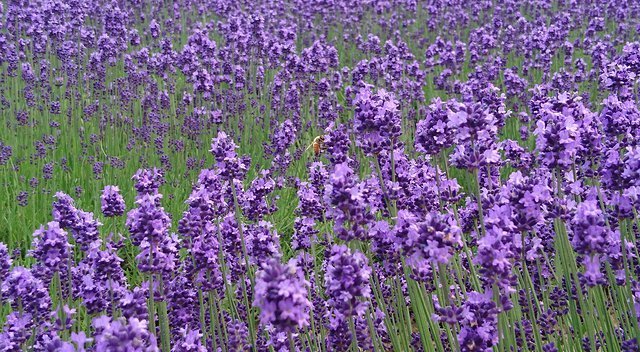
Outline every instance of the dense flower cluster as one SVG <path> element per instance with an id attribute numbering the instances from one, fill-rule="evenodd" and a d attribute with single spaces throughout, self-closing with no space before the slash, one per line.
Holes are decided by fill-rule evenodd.
<path id="1" fill-rule="evenodd" d="M 367 302 L 361 300 L 370 298 L 371 292 L 369 283 L 369 279 L 371 272 L 367 259 L 362 253 L 358 252 L 353 253 L 350 249 L 343 245 L 334 245 L 331 249 L 329 256 L 325 277 L 325 292 L 329 297 L 328 304 L 332 307 L 340 314 L 346 316 L 359 315 L 363 314 L 367 306 Z"/>
<path id="2" fill-rule="evenodd" d="M 379 153 L 384 150 L 393 150 L 398 138 L 401 134 L 401 121 L 399 113 L 399 104 L 392 94 L 382 89 L 375 93 L 371 91 L 371 86 L 366 86 L 359 90 L 354 100 L 355 111 L 354 128 L 357 133 L 358 139 L 357 145 L 368 155 L 374 155 Z"/>
<path id="3" fill-rule="evenodd" d="M 149 333 L 146 321 L 141 321 L 136 318 L 130 318 L 128 319 L 122 318 L 114 320 L 105 316 L 101 316 L 93 319 L 92 325 L 96 332 L 94 339 L 95 346 L 95 350 L 102 352 L 121 350 L 145 351 L 150 352 L 159 350 L 154 335 Z"/>
<path id="4" fill-rule="evenodd" d="M 583 261 L 585 268 L 585 277 L 588 284 L 592 286 L 597 284 L 601 284 L 607 282 L 601 271 L 601 257 L 606 254 L 610 245 L 613 240 L 611 232 L 606 226 L 604 216 L 598 205 L 596 200 L 586 200 L 578 205 L 575 215 L 572 222 L 572 229 L 573 235 L 571 242 L 577 253 L 584 256 Z"/>
<path id="5" fill-rule="evenodd" d="M 420 120 L 416 125 L 415 142 L 417 150 L 430 155 L 435 155 L 452 146 L 453 140 L 453 130 L 448 124 L 448 117 L 446 103 L 439 98 L 435 98 L 429 106 L 425 118 Z"/>
<path id="6" fill-rule="evenodd" d="M 308 298 L 308 288 L 309 284 L 304 277 L 303 272 L 292 263 L 284 265 L 275 260 L 271 260 L 262 265 L 262 269 L 257 273 L 254 305 L 260 308 L 260 319 L 263 324 L 269 324 L 275 327 L 278 332 L 292 332 L 299 328 L 303 328 L 309 325 L 309 312 L 311 304 Z"/>
<path id="7" fill-rule="evenodd" d="M 640 0 L 551 1 L 352 0 L 150 1 L 41 0 L 0 2 L 0 238 L 0 351 L 160 351 L 165 352 L 448 351 L 638 351 L 640 316 L 640 92 Z"/>
<path id="8" fill-rule="evenodd" d="M 106 186 L 103 190 L 101 197 L 101 209 L 104 216 L 109 217 L 119 216 L 123 215 L 126 208 L 126 206 L 123 198 L 118 187 L 116 186 Z"/>
<path id="9" fill-rule="evenodd" d="M 47 286 L 53 278 L 54 274 L 63 275 L 68 271 L 70 256 L 70 251 L 71 245 L 68 243 L 67 234 L 60 226 L 58 222 L 53 221 L 48 223 L 46 227 L 43 226 L 34 232 L 33 237 L 32 249 L 29 254 L 38 261 L 38 264 L 35 273 Z"/>

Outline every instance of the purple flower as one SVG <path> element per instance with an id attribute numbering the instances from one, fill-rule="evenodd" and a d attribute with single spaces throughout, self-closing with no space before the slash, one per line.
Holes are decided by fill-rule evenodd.
<path id="1" fill-rule="evenodd" d="M 634 186 L 640 186 L 640 146 L 636 147 L 628 147 L 624 156 L 624 164 L 623 169 L 621 175 L 622 180 L 627 187 Z"/>
<path id="2" fill-rule="evenodd" d="M 11 146 L 7 145 L 6 145 L 0 141 L 0 166 L 6 165 L 13 153 L 13 150 Z"/>
<path id="3" fill-rule="evenodd" d="M 198 315 L 199 313 L 199 291 L 194 280 L 192 280 L 189 274 L 190 267 L 188 262 L 184 262 L 175 274 L 174 278 L 170 281 L 166 287 L 169 315 L 170 328 L 173 336 L 183 340 L 189 338 L 184 335 L 185 329 L 192 330 L 199 330 L 201 327 Z"/>
<path id="4" fill-rule="evenodd" d="M 498 285 L 504 297 L 509 297 L 507 296 L 515 290 L 513 289 L 515 278 L 512 272 L 514 259 L 521 253 L 522 245 L 521 235 L 516 231 L 515 226 L 511 220 L 512 216 L 510 207 L 506 205 L 494 205 L 485 216 L 484 220 L 485 222 L 486 232 L 478 241 L 478 247 L 476 255 L 473 262 L 480 265 L 481 280 L 485 283 L 485 287 L 490 287 L 494 284 Z"/>
<path id="5" fill-rule="evenodd" d="M 14 311 L 7 315 L 3 326 L 3 330 L 0 334 L 0 351 L 15 352 L 26 350 L 25 342 L 26 343 L 32 335 L 34 324 L 31 314 Z"/>
<path id="6" fill-rule="evenodd" d="M 159 205 L 162 194 L 157 194 L 153 195 L 144 193 L 138 197 L 136 203 L 138 207 L 133 209 L 128 212 L 126 222 L 133 245 L 140 246 L 140 253 L 135 257 L 138 261 L 138 268 L 143 272 L 160 272 L 169 273 L 175 268 L 178 257 L 178 239 L 176 235 L 169 235 L 169 231 L 171 224 L 171 219 L 165 211 L 163 207 Z"/>
<path id="7" fill-rule="evenodd" d="M 219 288 L 223 285 L 220 270 L 219 258 L 218 227 L 211 222 L 207 222 L 202 230 L 198 235 L 194 237 L 190 250 L 193 262 L 193 269 L 196 274 L 196 281 L 203 286 L 203 290 L 207 291 L 213 288 Z"/>
<path id="8" fill-rule="evenodd" d="M 69 196 L 62 192 L 57 192 L 55 196 L 56 200 L 53 203 L 53 219 L 58 222 L 62 228 L 69 230 L 72 234 L 74 239 L 80 246 L 81 250 L 86 250 L 90 243 L 99 239 L 99 228 L 102 224 L 93 218 L 94 214 L 77 209 L 74 204 L 74 200 Z"/>
<path id="9" fill-rule="evenodd" d="M 161 170 L 155 168 L 150 170 L 146 169 L 141 169 L 136 172 L 132 178 L 135 183 L 135 188 L 138 193 L 138 199 L 145 195 L 157 195 L 159 188 L 164 182 L 164 176 Z"/>
<path id="10" fill-rule="evenodd" d="M 103 190 L 101 197 L 101 209 L 105 217 L 110 217 L 119 216 L 123 215 L 126 207 L 123 197 L 121 196 L 119 188 L 117 186 L 113 186 L 107 185 Z"/>
<path id="11" fill-rule="evenodd" d="M 367 258 L 360 252 L 352 253 L 350 249 L 343 245 L 333 245 L 327 259 L 325 278 L 325 291 L 328 297 L 328 304 L 334 309 L 335 313 L 347 317 L 355 315 L 363 315 L 368 305 L 367 301 L 371 295 L 371 290 L 369 284 L 369 280 L 371 273 L 371 269 L 368 265 Z"/>
<path id="12" fill-rule="evenodd" d="M 43 280 L 48 285 L 57 271 L 63 278 L 66 274 L 70 259 L 70 250 L 71 246 L 67 240 L 67 234 L 60 226 L 58 222 L 48 222 L 47 227 L 42 226 L 34 232 L 33 237 L 32 248 L 29 254 L 38 261 L 35 268 L 36 275 Z"/>
<path id="13" fill-rule="evenodd" d="M 228 325 L 228 350 L 231 352 L 244 352 L 250 350 L 250 346 L 248 343 L 248 335 L 249 333 L 245 323 L 237 320 L 232 320 Z"/>
<path id="14" fill-rule="evenodd" d="M 325 188 L 324 200 L 326 204 L 331 205 L 327 210 L 327 217 L 334 219 L 334 231 L 337 237 L 344 241 L 348 241 L 357 238 L 365 238 L 366 234 L 366 230 L 364 226 L 372 219 L 372 215 L 365 209 L 364 196 L 365 196 L 356 181 L 357 179 L 353 171 L 347 163 L 336 164 Z"/>
<path id="15" fill-rule="evenodd" d="M 93 242 L 99 240 L 99 227 L 103 225 L 93 217 L 93 213 L 77 210 L 78 222 L 73 225 L 71 232 L 76 243 L 80 245 L 80 249 L 84 250 L 86 251 L 89 245 Z"/>
<path id="16" fill-rule="evenodd" d="M 399 247 L 402 248 L 408 265 L 418 272 L 427 272 L 429 266 L 448 263 L 457 248 L 462 247 L 461 232 L 455 223 L 454 219 L 436 212 L 432 212 L 427 214 L 424 220 L 420 221 L 415 216 L 404 210 L 400 210 L 398 214 L 395 232 L 396 240 Z"/>
<path id="17" fill-rule="evenodd" d="M 234 179 L 244 179 L 245 176 L 248 169 L 248 165 L 247 160 L 239 158 L 236 151 L 238 147 L 233 140 L 225 132 L 220 131 L 217 136 L 217 137 L 212 140 L 210 152 L 212 153 L 216 161 L 217 168 L 220 169 L 221 175 L 229 180 Z"/>
<path id="18" fill-rule="evenodd" d="M 168 275 L 172 273 L 175 270 L 178 263 L 179 255 L 179 241 L 176 235 L 172 234 L 161 238 L 159 242 L 153 243 L 146 240 L 143 241 L 140 246 L 140 252 L 136 257 L 138 264 L 138 268 L 141 272 L 148 273 L 160 273 Z"/>
<path id="19" fill-rule="evenodd" d="M 112 310 L 117 303 L 116 301 L 121 298 L 125 291 L 127 286 L 125 274 L 121 266 L 122 260 L 115 251 L 118 249 L 109 242 L 101 249 L 102 244 L 101 241 L 95 241 L 90 246 L 87 252 L 87 257 L 78 265 L 72 269 L 74 284 L 74 297 L 83 299 L 83 303 L 89 313 L 96 313 L 105 310 Z"/>
<path id="20" fill-rule="evenodd" d="M 600 83 L 602 87 L 612 92 L 625 100 L 632 98 L 633 94 L 633 89 L 636 79 L 636 73 L 633 72 L 630 67 L 612 62 L 605 67 L 600 75 Z"/>
<path id="21" fill-rule="evenodd" d="M 596 200 L 586 200 L 577 206 L 576 213 L 571 223 L 572 236 L 571 242 L 576 252 L 583 256 L 583 262 L 585 266 L 585 272 L 584 277 L 589 286 L 593 286 L 605 283 L 606 280 L 600 269 L 600 257 L 608 252 L 608 244 L 613 241 L 611 230 L 606 226 L 604 215 L 599 206 Z"/>
<path id="22" fill-rule="evenodd" d="M 194 330 L 182 328 L 180 333 L 180 337 L 176 344 L 172 348 L 171 352 L 204 352 L 208 350 L 202 344 L 201 340 L 202 334 L 198 330 Z"/>
<path id="23" fill-rule="evenodd" d="M 303 328 L 309 325 L 309 314 L 311 306 L 308 296 L 309 282 L 305 279 L 303 271 L 297 268 L 293 262 L 285 266 L 275 259 L 270 259 L 263 265 L 261 270 L 256 273 L 255 293 L 253 305 L 260 308 L 260 322 L 265 325 L 272 324 L 278 332 L 293 332 L 297 329 Z"/>
<path id="24" fill-rule="evenodd" d="M 324 144 L 327 151 L 327 156 L 331 163 L 335 165 L 349 161 L 349 149 L 351 145 L 351 140 L 349 137 L 349 133 L 346 125 L 340 125 L 336 127 L 332 124 L 326 129 Z"/>
<path id="25" fill-rule="evenodd" d="M 43 167 L 42 171 L 43 175 L 43 177 L 45 180 L 49 180 L 53 177 L 54 165 L 53 163 L 46 163 Z"/>
<path id="26" fill-rule="evenodd" d="M 394 149 L 398 138 L 401 134 L 401 120 L 399 108 L 399 103 L 392 94 L 380 88 L 377 93 L 372 92 L 372 86 L 367 85 L 358 91 L 353 103 L 355 107 L 354 123 L 357 139 L 357 145 L 362 148 L 366 155 L 374 155 L 378 154 L 383 150 L 390 150 Z"/>
<path id="27" fill-rule="evenodd" d="M 429 106 L 425 119 L 419 121 L 416 126 L 415 139 L 415 147 L 417 151 L 432 155 L 436 155 L 445 149 L 451 147 L 453 140 L 453 129 L 447 124 L 448 118 L 446 104 L 442 102 L 440 98 L 436 97 Z"/>
<path id="28" fill-rule="evenodd" d="M 476 292 L 470 292 L 468 295 L 468 300 L 458 309 L 454 313 L 456 317 L 452 322 L 458 322 L 461 327 L 458 337 L 458 341 L 461 351 L 465 352 L 486 351 L 491 351 L 493 346 L 498 343 L 498 315 L 499 311 L 491 298 L 491 290 L 483 294 Z M 442 316 L 436 316 L 436 320 L 443 320 Z"/>
<path id="29" fill-rule="evenodd" d="M 53 209 L 52 211 L 53 219 L 59 223 L 61 228 L 68 229 L 72 229 L 75 224 L 79 222 L 78 210 L 75 208 L 74 201 L 70 196 L 62 192 L 57 192 L 55 195 L 56 201 L 53 202 Z"/>
<path id="30" fill-rule="evenodd" d="M 11 267 L 12 263 L 12 259 L 8 251 L 7 247 L 4 243 L 0 242 L 0 284 L 2 284 L 2 282 L 9 272 L 9 270 Z"/>
<path id="31" fill-rule="evenodd" d="M 160 243 L 163 238 L 167 236 L 171 224 L 171 220 L 168 215 L 164 210 L 164 208 L 158 205 L 161 195 L 142 194 L 136 202 L 137 207 L 128 211 L 126 223 L 128 229 L 131 236 L 132 244 L 139 246 L 144 240 L 156 246 Z"/>
<path id="32" fill-rule="evenodd" d="M 25 207 L 28 205 L 29 193 L 25 191 L 20 191 L 16 197 L 16 200 L 19 206 L 24 207 Z"/>
<path id="33" fill-rule="evenodd" d="M 49 294 L 42 281 L 34 276 L 31 271 L 23 267 L 14 267 L 9 274 L 5 277 L 1 287 L 1 291 L 3 299 L 10 304 L 11 308 L 15 311 L 21 311 L 29 315 L 36 321 L 36 325 L 44 319 L 47 319 L 52 307 L 52 303 Z"/>
<path id="34" fill-rule="evenodd" d="M 629 339 L 622 342 L 621 349 L 622 352 L 632 352 L 637 351 L 640 347 L 638 343 L 638 339 L 634 337 L 634 338 Z M 557 349 L 554 351 L 552 352 L 557 352 Z M 547 352 L 549 351 L 544 351 Z"/>
<path id="35" fill-rule="evenodd" d="M 602 101 L 603 108 L 599 115 L 599 119 L 602 124 L 602 127 L 607 136 L 614 138 L 619 135 L 623 135 L 634 131 L 634 128 L 637 129 L 640 123 L 640 112 L 632 100 L 620 100 L 617 95 L 612 94 Z"/>
<path id="36" fill-rule="evenodd" d="M 47 331 L 37 336 L 33 346 L 32 346 L 34 351 L 54 351 L 69 352 L 76 351 L 74 347 L 70 342 L 64 341 L 59 336 L 58 332 L 54 331 Z"/>
<path id="37" fill-rule="evenodd" d="M 499 121 L 496 116 L 492 111 L 491 107 L 479 102 L 474 103 L 472 102 L 464 103 L 455 101 L 451 101 L 446 105 L 448 106 L 447 115 L 448 116 L 447 127 L 454 131 L 453 138 L 455 149 L 453 153 L 450 157 L 451 163 L 455 166 L 471 170 L 479 168 L 480 166 L 496 164 L 500 162 L 500 156 L 497 151 L 497 134 Z"/>
<path id="38" fill-rule="evenodd" d="M 128 318 L 136 318 L 139 320 L 144 321 L 148 319 L 147 301 L 148 295 L 145 288 L 140 287 L 136 287 L 130 291 L 126 291 L 122 296 L 118 303 L 118 305 L 122 312 L 123 317 Z"/>
<path id="39" fill-rule="evenodd" d="M 539 153 L 543 164 L 549 168 L 563 167 L 567 167 L 573 164 L 580 147 L 580 129 L 573 112 L 575 110 L 584 109 L 583 105 L 579 102 L 579 98 L 572 97 L 565 93 L 560 95 L 552 102 L 543 104 L 536 118 L 537 118 L 535 133 L 536 137 L 536 149 Z"/>
<path id="40" fill-rule="evenodd" d="M 552 192 L 548 180 L 543 177 L 527 176 L 523 176 L 519 170 L 510 175 L 506 184 L 500 190 L 503 201 L 509 203 L 513 215 L 512 220 L 518 231 L 523 232 L 532 231 L 534 227 L 543 223 L 545 218 L 552 203 Z"/>
<path id="41" fill-rule="evenodd" d="M 268 196 L 276 189 L 276 183 L 270 175 L 268 170 L 262 170 L 260 173 L 260 177 L 258 177 L 252 181 L 250 187 L 241 195 L 240 200 L 244 215 L 249 219 L 253 221 L 257 221 L 270 214 L 274 213 L 277 209 L 274 202 L 269 202 Z"/>
<path id="42" fill-rule="evenodd" d="M 93 164 L 93 168 L 92 168 L 94 175 L 95 179 L 101 179 L 103 171 L 104 165 L 104 163 L 98 161 Z"/>
<path id="43" fill-rule="evenodd" d="M 299 200 L 297 208 L 297 213 L 303 216 L 311 218 L 317 220 L 321 220 L 325 210 L 322 202 L 321 195 L 317 194 L 313 186 L 306 182 L 302 182 L 299 186 L 297 193 Z"/>
<path id="44" fill-rule="evenodd" d="M 260 221 L 258 224 L 250 225 L 245 228 L 245 234 L 247 242 L 247 249 L 252 263 L 257 264 L 261 263 L 271 258 L 279 258 L 282 256 L 280 246 L 280 238 L 278 234 L 274 229 L 272 224 L 266 221 Z"/>
<path id="45" fill-rule="evenodd" d="M 126 351 L 154 352 L 159 351 L 154 334 L 149 333 L 146 320 L 139 320 L 133 317 L 128 319 L 122 318 L 112 320 L 110 317 L 102 315 L 93 319 L 92 325 L 95 330 L 94 341 L 95 352 Z"/>
<path id="46" fill-rule="evenodd" d="M 294 233 L 292 237 L 291 248 L 294 250 L 306 250 L 310 249 L 313 243 L 318 232 L 315 228 L 316 223 L 314 219 L 305 217 L 302 218 L 298 217 L 294 220 Z"/>

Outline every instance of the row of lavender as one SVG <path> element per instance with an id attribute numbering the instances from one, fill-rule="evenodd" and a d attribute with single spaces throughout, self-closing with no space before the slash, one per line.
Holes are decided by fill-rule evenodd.
<path id="1" fill-rule="evenodd" d="M 265 196 L 273 189 L 273 179 L 260 179 L 244 190 L 248 157 L 237 156 L 235 142 L 222 132 L 212 142 L 211 151 L 217 161 L 213 168 L 202 171 L 187 203 L 189 208 L 178 223 L 178 236 L 170 232 L 171 220 L 161 205 L 161 172 L 141 169 L 134 177 L 137 193 L 136 206 L 127 213 L 128 242 L 140 248 L 136 266 L 146 279 L 143 287 L 128 286 L 117 252 L 123 238 L 99 236 L 100 223 L 91 214 L 75 208 L 71 197 L 59 192 L 53 205 L 53 221 L 35 232 L 30 254 L 37 262 L 31 270 L 12 265 L 4 247 L 2 297 L 13 306 L 2 335 L 2 346 L 10 350 L 32 346 L 38 349 L 82 349 L 90 339 L 78 327 L 73 301 L 81 300 L 87 318 L 93 316 L 94 349 L 108 351 L 124 346 L 154 349 L 157 341 L 164 349 L 185 350 L 244 350 L 252 346 L 272 346 L 278 350 L 294 350 L 405 349 L 486 350 L 500 341 L 536 351 L 535 343 L 544 343 L 544 351 L 555 350 L 556 342 L 569 349 L 572 339 L 583 340 L 583 347 L 636 350 L 637 318 L 633 306 L 640 295 L 635 230 L 639 156 L 634 145 L 632 124 L 616 128 L 629 129 L 624 143 L 615 138 L 601 170 L 581 167 L 592 160 L 595 150 L 586 148 L 596 140 L 606 148 L 607 137 L 591 125 L 601 120 L 574 97 L 544 98 L 535 132 L 538 138 L 536 154 L 516 148 L 502 159 L 499 154 L 496 133 L 503 105 L 490 112 L 479 103 L 451 101 L 431 107 L 433 116 L 446 117 L 450 143 L 457 144 L 450 163 L 470 169 L 478 179 L 480 194 L 462 204 L 459 185 L 443 169 L 431 166 L 424 158 L 408 159 L 397 139 L 400 130 L 397 103 L 386 91 L 374 93 L 365 88 L 358 93 L 355 103 L 356 145 L 370 157 L 377 173 L 361 181 L 354 173 L 347 131 L 339 127 L 326 133 L 330 164 L 311 163 L 309 181 L 298 184 L 299 201 L 292 247 L 299 254 L 283 265 L 279 238 L 269 222 L 263 220 L 270 210 Z M 117 187 L 107 187 L 101 196 L 104 217 L 122 216 L 126 209 Z M 418 143 L 447 136 L 428 131 L 429 118 L 418 123 Z M 504 183 L 498 178 L 499 164 L 517 168 Z M 517 300 L 522 321 L 511 321 L 512 300 Z M 240 200 L 251 194 L 250 208 L 243 209 Z M 318 231 L 318 225 L 332 223 L 331 231 Z M 417 144 L 417 149 L 432 148 L 433 143 Z M 579 172 L 598 170 L 580 180 Z M 621 158 L 619 143 L 629 149 Z M 59 340 L 70 335 L 74 345 Z M 573 330 L 568 337 L 557 328 Z"/>
<path id="2" fill-rule="evenodd" d="M 330 351 L 383 350 L 466 351 L 638 351 L 640 292 L 637 240 L 640 177 L 640 117 L 636 79 L 640 71 L 640 45 L 635 41 L 640 10 L 637 2 L 527 2 L 384 1 L 342 2 L 220 1 L 196 2 L 8 2 L 0 35 L 2 114 L 14 116 L 0 132 L 0 185 L 8 196 L 0 200 L 9 247 L 0 246 L 1 350 L 76 351 L 152 350 L 175 351 Z M 316 133 L 324 135 L 325 152 L 312 162 L 304 149 Z M 74 189 L 76 198 L 101 213 L 83 211 L 67 193 L 55 193 L 52 217 L 47 210 L 54 189 Z M 35 232 L 30 246 L 23 233 L 34 223 L 49 223 Z M 183 180 L 199 174 L 190 191 Z"/>
<path id="3" fill-rule="evenodd" d="M 426 107 L 434 96 L 445 98 L 486 90 L 492 83 L 508 95 L 507 106 L 515 112 L 502 133 L 519 141 L 518 124 L 531 122 L 527 107 L 537 83 L 554 92 L 580 92 L 596 112 L 603 97 L 598 88 L 628 84 L 635 79 L 615 59 L 626 43 L 635 41 L 638 7 L 635 1 L 593 4 L 508 1 L 499 4 L 438 1 L 364 1 L 328 3 L 273 1 L 181 1 L 171 4 L 137 1 L 83 1 L 11 2 L 2 7 L 2 29 L 0 33 L 0 106 L 6 126 L 0 132 L 0 184 L 8 195 L 0 200 L 11 216 L 0 219 L 0 229 L 10 232 L 8 244 L 26 250 L 26 233 L 48 219 L 42 210 L 57 190 L 65 190 L 96 211 L 94 194 L 108 184 L 119 184 L 128 202 L 134 199 L 130 177 L 138 168 L 162 167 L 167 179 L 165 192 L 181 201 L 189 194 L 181 181 L 197 177 L 198 170 L 212 162 L 205 148 L 219 127 L 231 135 L 255 163 L 249 174 L 254 179 L 258 170 L 276 164 L 271 176 L 289 175 L 304 178 L 308 155 L 302 152 L 308 143 L 331 123 L 349 121 L 352 114 L 351 99 L 366 81 L 395 94 L 399 102 L 405 131 L 402 137 L 411 155 L 416 121 L 426 116 Z M 294 192 L 287 192 L 279 205 L 288 217 L 294 212 Z M 169 213 L 177 215 L 184 211 L 181 202 L 170 202 Z M 291 226 L 276 224 L 279 229 L 291 232 Z M 614 97 L 604 103 L 614 106 L 619 103 Z M 628 56 L 634 55 L 630 44 Z"/>

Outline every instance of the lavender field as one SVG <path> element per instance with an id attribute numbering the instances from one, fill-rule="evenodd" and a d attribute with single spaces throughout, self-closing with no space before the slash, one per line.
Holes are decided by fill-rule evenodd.
<path id="1" fill-rule="evenodd" d="M 411 351 L 464 352 L 640 351 L 640 97 L 640 0 L 1 0 L 0 9 L 0 352 L 18 351 L 175 352 Z"/>

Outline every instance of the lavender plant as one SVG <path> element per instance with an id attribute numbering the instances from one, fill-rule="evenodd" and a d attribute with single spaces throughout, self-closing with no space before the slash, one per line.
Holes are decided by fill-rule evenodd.
<path id="1" fill-rule="evenodd" d="M 550 352 L 555 351 L 637 351 L 640 332 L 640 180 L 640 3 L 634 0 L 552 1 L 337 0 L 333 1 L 267 0 L 138 1 L 108 0 L 0 1 L 0 332 L 0 351 L 438 351 Z"/>

